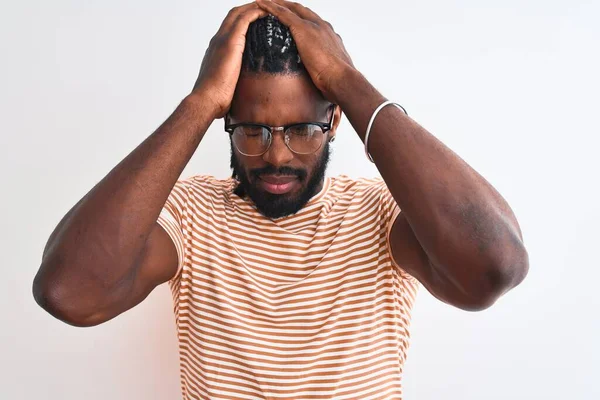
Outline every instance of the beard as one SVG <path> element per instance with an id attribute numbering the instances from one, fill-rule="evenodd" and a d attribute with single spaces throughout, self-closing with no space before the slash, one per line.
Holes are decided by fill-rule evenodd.
<path id="1" fill-rule="evenodd" d="M 274 219 L 294 214 L 303 208 L 314 195 L 318 193 L 321 184 L 325 176 L 326 169 L 330 159 L 330 150 L 329 141 L 326 141 L 321 155 L 311 175 L 304 169 L 296 169 L 289 167 L 276 168 L 271 165 L 261 168 L 251 170 L 247 173 L 241 166 L 231 142 L 231 158 L 230 165 L 233 172 L 232 177 L 239 182 L 233 192 L 241 198 L 248 197 L 253 202 L 260 213 L 269 218 Z M 299 194 L 273 194 L 265 191 L 252 184 L 250 178 L 255 182 L 262 174 L 276 174 L 296 176 L 301 184 L 301 188 Z"/>

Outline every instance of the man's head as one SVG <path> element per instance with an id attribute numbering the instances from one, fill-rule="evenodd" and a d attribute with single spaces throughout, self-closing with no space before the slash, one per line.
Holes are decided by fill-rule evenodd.
<path id="1" fill-rule="evenodd" d="M 341 116 L 341 108 L 332 106 L 315 86 L 302 64 L 290 31 L 271 15 L 253 22 L 248 30 L 242 64 L 242 69 L 229 114 L 225 119 L 229 124 L 250 123 L 279 127 L 296 123 L 309 122 L 332 123 L 330 130 L 322 133 L 312 125 L 312 146 L 300 147 L 292 139 L 286 144 L 283 130 L 274 130 L 271 139 L 271 144 L 261 155 L 247 155 L 231 140 L 231 164 L 233 175 L 239 182 L 235 193 L 243 197 L 247 196 L 254 202 L 260 212 L 272 219 L 296 213 L 320 190 L 330 154 L 329 143 L 335 135 Z M 317 149 L 308 153 L 304 149 Z"/>

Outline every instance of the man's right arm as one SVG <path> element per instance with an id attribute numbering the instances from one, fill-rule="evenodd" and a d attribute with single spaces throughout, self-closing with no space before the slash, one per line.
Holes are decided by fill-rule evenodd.
<path id="1" fill-rule="evenodd" d="M 211 41 L 204 56 L 198 77 L 191 94 L 185 98 L 172 115 L 151 135 L 135 149 L 69 211 L 51 234 L 44 251 L 41 265 L 33 283 L 33 294 L 37 303 L 51 314 L 67 323 L 78 326 L 93 326 L 109 320 L 139 303 L 158 285 L 172 278 L 177 271 L 178 257 L 175 245 L 157 221 L 160 213 L 183 170 L 192 156 L 213 119 L 223 117 L 230 107 L 240 73 L 246 33 L 251 22 L 268 14 L 253 2 L 232 9 Z"/>
<path id="2" fill-rule="evenodd" d="M 185 98 L 171 116 L 160 127 L 125 158 L 65 215 L 48 240 L 39 270 L 33 282 L 34 297 L 40 306 L 64 322 L 78 326 L 91 326 L 107 321 L 139 303 L 158 285 L 172 278 L 177 269 L 178 259 L 174 244 L 168 235 L 157 222 L 158 216 L 178 178 L 192 156 L 217 112 L 211 102 L 197 93 Z"/>

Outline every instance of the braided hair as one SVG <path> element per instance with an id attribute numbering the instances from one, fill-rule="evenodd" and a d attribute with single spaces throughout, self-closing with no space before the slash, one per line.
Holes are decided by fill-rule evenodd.
<path id="1" fill-rule="evenodd" d="M 246 36 L 246 42 L 242 62 L 242 73 L 262 73 L 292 75 L 299 74 L 306 71 L 304 66 L 301 61 L 295 42 L 289 29 L 276 18 L 272 14 L 252 22 L 249 26 Z"/>

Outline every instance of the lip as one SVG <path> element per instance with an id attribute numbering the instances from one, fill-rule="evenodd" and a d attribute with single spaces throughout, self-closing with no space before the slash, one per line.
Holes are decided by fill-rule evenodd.
<path id="1" fill-rule="evenodd" d="M 268 175 L 264 175 L 259 177 L 259 183 L 262 188 L 266 191 L 273 194 L 284 194 L 290 192 L 299 182 L 297 176 L 284 176 Z"/>

